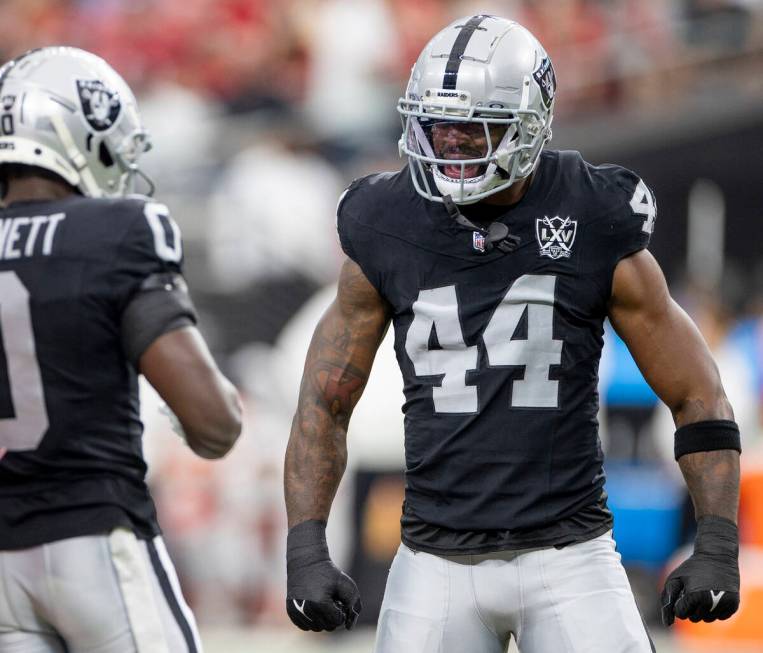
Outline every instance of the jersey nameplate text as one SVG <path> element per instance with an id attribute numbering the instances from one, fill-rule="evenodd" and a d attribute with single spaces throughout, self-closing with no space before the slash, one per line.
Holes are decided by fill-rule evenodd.
<path id="1" fill-rule="evenodd" d="M 64 213 L 58 213 L 47 216 L 19 217 L 0 219 L 0 260 L 11 260 L 41 254 L 48 257 L 52 251 L 54 239 L 58 225 L 66 217 Z"/>

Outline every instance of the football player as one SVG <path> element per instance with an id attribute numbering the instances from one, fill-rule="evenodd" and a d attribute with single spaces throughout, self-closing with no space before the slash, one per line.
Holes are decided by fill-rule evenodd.
<path id="1" fill-rule="evenodd" d="M 177 417 L 190 448 L 204 458 L 220 458 L 233 446 L 242 426 L 238 392 L 219 371 L 195 325 L 196 315 L 181 273 L 183 255 L 180 231 L 163 204 L 130 193 L 150 138 L 142 127 L 134 95 L 122 78 L 101 58 L 71 47 L 46 47 L 23 55 L 0 68 L 0 180 L 4 208 L 0 211 L 0 446 L 4 454 L 0 460 L 0 650 L 4 653 L 52 653 L 199 652 L 201 648 L 194 620 L 180 592 L 177 577 L 162 540 L 153 502 L 146 487 L 138 396 L 138 374 L 144 374 Z"/>
<path id="2" fill-rule="evenodd" d="M 731 617 L 739 602 L 737 515 L 740 438 L 713 359 L 693 323 L 671 298 L 660 268 L 646 248 L 655 225 L 656 207 L 652 192 L 635 173 L 615 165 L 592 166 L 575 151 L 548 151 L 557 80 L 549 57 L 533 35 L 514 22 L 486 14 L 459 19 L 434 36 L 420 55 L 398 108 L 404 125 L 400 146 L 409 162 L 400 172 L 371 175 L 353 182 L 338 203 L 338 233 L 346 257 L 335 300 L 320 321 L 311 342 L 286 457 L 285 488 L 289 524 L 287 612 L 298 627 L 317 631 L 352 626 L 361 606 L 357 587 L 330 559 L 323 530 L 345 465 L 347 424 L 368 377 L 377 347 L 391 321 L 405 391 L 406 492 L 402 518 L 402 543 L 390 570 L 377 632 L 375 652 L 503 653 L 513 633 L 523 653 L 563 651 L 586 653 L 647 652 L 653 649 L 612 539 L 612 516 L 607 507 L 597 421 L 597 372 L 606 317 L 625 340 L 649 383 L 672 411 L 676 424 L 675 453 L 695 506 L 698 531 L 693 555 L 667 577 L 662 612 L 667 625 L 676 617 L 707 621 Z"/>

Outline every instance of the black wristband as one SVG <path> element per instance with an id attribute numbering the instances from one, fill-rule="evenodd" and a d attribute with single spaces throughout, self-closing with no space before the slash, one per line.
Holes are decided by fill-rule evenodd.
<path id="1" fill-rule="evenodd" d="M 739 428 L 733 420 L 706 420 L 685 425 L 677 429 L 675 433 L 674 452 L 676 461 L 683 455 L 705 451 L 726 450 L 731 449 L 741 452 L 741 444 Z"/>
<path id="2" fill-rule="evenodd" d="M 712 515 L 708 515 L 697 519 L 697 531 L 694 549 L 695 553 L 706 553 L 716 555 L 723 554 L 737 556 L 739 547 L 738 526 L 730 519 Z"/>

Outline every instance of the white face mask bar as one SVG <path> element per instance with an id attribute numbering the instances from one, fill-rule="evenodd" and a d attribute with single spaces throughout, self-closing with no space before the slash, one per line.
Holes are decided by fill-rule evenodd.
<path id="1" fill-rule="evenodd" d="M 432 142 L 425 132 L 418 118 L 412 118 L 408 122 L 408 127 L 412 130 L 415 141 L 408 134 L 408 143 L 415 142 L 418 149 L 417 156 L 419 169 L 422 173 L 424 181 L 428 188 L 428 180 L 421 162 L 429 164 L 430 171 L 437 176 L 445 183 L 459 185 L 459 198 L 465 198 L 465 183 L 478 183 L 486 177 L 493 174 L 498 163 L 498 151 L 508 140 L 509 130 L 504 136 L 498 148 L 494 149 L 487 121 L 482 123 L 487 149 L 483 157 L 462 160 L 438 157 L 434 151 Z M 440 164 L 460 168 L 460 172 L 458 178 L 445 175 L 439 170 Z M 477 164 L 487 169 L 478 175 L 469 177 L 466 176 L 466 168 Z M 472 122 L 462 124 L 476 124 Z"/>
<path id="2" fill-rule="evenodd" d="M 416 191 L 431 201 L 442 202 L 442 195 L 449 194 L 456 203 L 473 203 L 503 190 L 515 182 L 531 173 L 537 161 L 537 156 L 532 156 L 533 152 L 538 152 L 550 136 L 550 131 L 537 111 L 490 108 L 490 116 L 474 115 L 480 107 L 473 106 L 468 109 L 455 109 L 450 105 L 408 100 L 401 98 L 398 103 L 398 111 L 403 118 L 403 134 L 399 143 L 400 152 L 408 156 L 412 164 L 410 170 Z M 442 122 L 482 123 L 488 146 L 487 153 L 482 157 L 467 159 L 446 159 L 437 157 L 419 119 Z M 491 141 L 489 125 L 506 125 L 507 131 L 498 146 L 494 148 Z M 459 178 L 452 178 L 440 172 L 440 166 L 460 167 L 461 173 Z M 482 166 L 487 168 L 484 173 L 475 177 L 466 177 L 465 170 L 471 166 Z M 434 176 L 440 194 L 433 194 L 428 175 Z"/>
<path id="3" fill-rule="evenodd" d="M 137 160 L 140 155 L 150 150 L 152 146 L 148 132 L 143 129 L 132 133 L 126 138 L 124 143 L 118 147 L 114 153 L 114 157 L 117 163 L 125 172 L 121 177 L 117 194 L 122 196 L 134 193 L 134 182 L 137 176 L 146 182 L 148 189 L 144 195 L 151 197 L 155 190 L 155 184 L 149 176 L 139 168 Z"/>

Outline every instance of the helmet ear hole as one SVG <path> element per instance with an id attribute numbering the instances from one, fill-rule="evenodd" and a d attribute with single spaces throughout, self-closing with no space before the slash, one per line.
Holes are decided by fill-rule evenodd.
<path id="1" fill-rule="evenodd" d="M 101 141 L 99 148 L 99 160 L 103 166 L 108 168 L 114 165 L 114 160 L 109 150 L 104 141 Z"/>

